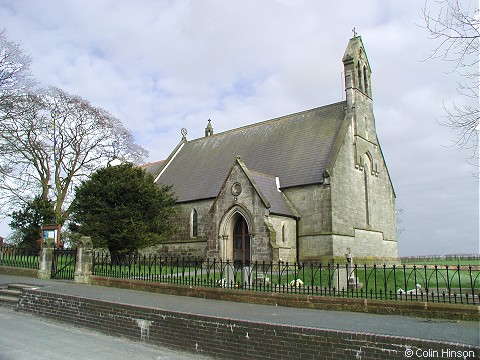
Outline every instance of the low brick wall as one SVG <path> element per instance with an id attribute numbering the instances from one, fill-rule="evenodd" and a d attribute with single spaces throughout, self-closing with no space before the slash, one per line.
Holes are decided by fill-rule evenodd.
<path id="1" fill-rule="evenodd" d="M 28 312 L 96 330 L 113 335 L 142 340 L 151 343 L 202 354 L 228 359 L 304 359 L 308 358 L 343 359 L 359 358 L 364 359 L 404 359 L 406 354 L 422 354 L 425 358 L 427 351 L 440 357 L 453 359 L 458 358 L 458 354 L 467 355 L 467 358 L 478 358 L 479 350 L 467 345 L 372 334 L 317 329 L 292 326 L 268 324 L 180 313 L 82 298 L 66 295 L 49 293 L 38 290 L 27 289 L 23 291 L 19 309 Z"/>
<path id="2" fill-rule="evenodd" d="M 480 321 L 480 306 L 416 301 L 401 301 L 366 299 L 313 296 L 298 294 L 291 294 L 264 292 L 214 288 L 194 287 L 125 279 L 111 278 L 96 276 L 91 276 L 92 285 L 107 286 L 174 295 L 197 297 L 210 299 L 243 302 L 259 304 L 341 311 L 350 311 L 389 315 L 398 315 L 457 320 Z"/>

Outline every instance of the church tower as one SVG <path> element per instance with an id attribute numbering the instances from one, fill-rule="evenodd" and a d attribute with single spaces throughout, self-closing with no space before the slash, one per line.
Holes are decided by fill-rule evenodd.
<path id="1" fill-rule="evenodd" d="M 371 69 L 362 40 L 360 36 L 355 35 L 349 42 L 343 58 L 345 81 L 345 87 L 347 107 L 347 111 L 352 117 L 352 123 L 354 131 L 354 141 L 356 152 L 356 167 L 362 171 L 367 164 L 371 175 L 377 175 L 377 169 L 378 165 L 373 155 L 372 150 L 378 149 L 378 141 L 376 133 L 372 99 Z"/>

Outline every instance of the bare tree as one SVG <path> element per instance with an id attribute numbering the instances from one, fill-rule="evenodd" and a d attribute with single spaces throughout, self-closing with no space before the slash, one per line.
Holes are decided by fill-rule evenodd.
<path id="1" fill-rule="evenodd" d="M 29 70 L 31 59 L 22 48 L 20 44 L 10 41 L 7 38 L 5 29 L 0 31 L 0 115 L 5 112 L 12 111 L 13 107 L 14 96 L 20 93 L 24 93 L 34 85 L 34 82 Z"/>
<path id="2" fill-rule="evenodd" d="M 141 162 L 147 155 L 147 151 L 135 143 L 131 132 L 124 127 L 121 122 L 106 111 L 92 106 L 89 102 L 77 96 L 71 95 L 57 88 L 51 88 L 42 94 L 17 96 L 15 100 L 15 111 L 5 115 L 0 125 L 0 169 L 5 169 L 0 174 L 0 200 L 1 210 L 4 214 L 22 206 L 34 196 L 40 194 L 43 199 L 52 201 L 57 222 L 62 225 L 68 218 L 72 207 L 74 188 L 91 173 L 116 158 L 137 163 Z"/>
<path id="3" fill-rule="evenodd" d="M 29 71 L 29 67 L 31 63 L 31 59 L 20 46 L 20 44 L 7 40 L 6 29 L 0 30 L 0 123 L 8 116 L 12 116 L 17 109 L 14 103 L 18 95 L 31 89 L 34 83 Z M 4 175 L 10 171 L 10 167 L 4 167 L 1 161 L 0 166 L 0 176 Z M 0 142 L 0 155 L 3 156 L 4 151 L 10 149 L 3 149 Z M 2 218 L 0 213 L 0 219 Z"/>
<path id="4" fill-rule="evenodd" d="M 442 124 L 456 130 L 458 135 L 454 143 L 460 147 L 472 149 L 472 159 L 478 159 L 478 148 L 479 105 L 478 100 L 479 92 L 479 59 L 480 15 L 477 1 L 439 0 L 436 6 L 430 7 L 427 0 L 422 10 L 424 26 L 429 32 L 431 38 L 437 43 L 430 57 L 440 59 L 452 63 L 452 71 L 461 75 L 462 81 L 458 83 L 457 90 L 464 97 L 461 104 L 453 103 L 450 107 L 444 106 L 446 113 Z M 432 12 L 432 8 L 437 9 Z"/>

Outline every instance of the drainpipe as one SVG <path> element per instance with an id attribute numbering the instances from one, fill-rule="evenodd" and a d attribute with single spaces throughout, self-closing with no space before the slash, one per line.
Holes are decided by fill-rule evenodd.
<path id="1" fill-rule="evenodd" d="M 299 262 L 299 229 L 298 222 L 300 219 L 300 217 L 296 217 L 295 219 L 296 221 L 296 259 L 297 265 Z"/>

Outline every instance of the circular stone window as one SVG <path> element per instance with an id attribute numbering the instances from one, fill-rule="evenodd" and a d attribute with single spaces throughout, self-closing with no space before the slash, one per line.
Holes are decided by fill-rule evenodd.
<path id="1" fill-rule="evenodd" d="M 231 189 L 231 193 L 235 196 L 237 196 L 241 194 L 242 190 L 241 184 L 237 182 L 236 182 L 232 185 Z"/>

